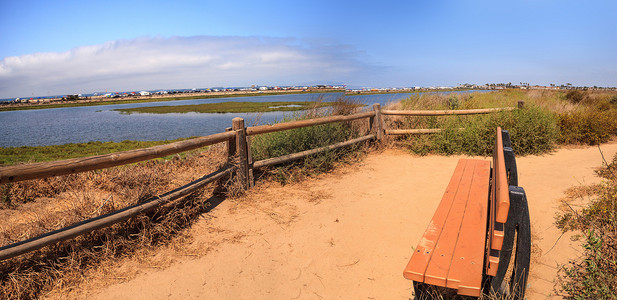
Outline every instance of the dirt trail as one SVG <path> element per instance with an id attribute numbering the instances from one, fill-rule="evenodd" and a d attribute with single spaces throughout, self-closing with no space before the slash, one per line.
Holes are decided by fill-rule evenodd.
<path id="1" fill-rule="evenodd" d="M 440 200 L 460 156 L 435 156 L 417 157 L 402 151 L 390 150 L 382 153 L 371 154 L 359 165 L 345 168 L 304 182 L 283 187 L 273 184 L 256 188 L 247 199 L 223 202 L 190 229 L 194 240 L 187 248 L 204 250 L 207 254 L 194 258 L 176 255 L 172 266 L 159 270 L 137 266 L 139 274 L 135 279 L 99 290 L 86 287 L 83 296 L 96 299 L 375 299 L 408 299 L 412 293 L 411 282 L 402 278 L 402 271 Z M 545 299 L 551 295 L 558 264 L 565 263 L 579 254 L 580 242 L 571 241 L 569 234 L 562 237 L 553 224 L 554 216 L 564 192 L 568 187 L 599 182 L 592 172 L 602 161 L 598 148 L 562 149 L 549 155 L 518 158 L 519 184 L 525 188 L 528 196 L 536 249 L 528 290 L 528 299 Z M 617 151 L 617 142 L 601 146 L 606 158 L 611 158 Z"/>

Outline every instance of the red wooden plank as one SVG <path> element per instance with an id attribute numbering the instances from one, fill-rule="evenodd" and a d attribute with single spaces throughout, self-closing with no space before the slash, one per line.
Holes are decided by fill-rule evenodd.
<path id="1" fill-rule="evenodd" d="M 440 236 L 446 219 L 448 215 L 468 161 L 469 160 L 459 160 L 453 175 L 438 207 L 426 230 L 403 273 L 405 278 L 419 282 L 424 282 L 425 276 L 425 272 L 433 254 L 435 246 Z"/>

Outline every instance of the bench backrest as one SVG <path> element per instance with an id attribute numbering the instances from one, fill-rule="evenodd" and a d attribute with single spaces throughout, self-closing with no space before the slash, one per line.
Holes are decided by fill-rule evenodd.
<path id="1" fill-rule="evenodd" d="M 509 184 L 513 183 L 517 184 L 516 166 L 510 142 L 509 133 L 498 127 L 496 131 L 495 147 L 493 153 L 493 162 L 491 178 L 491 190 L 489 202 L 489 230 L 487 248 L 486 275 L 495 276 L 499 262 L 499 253 L 502 248 L 504 237 L 504 225 L 508 218 L 508 214 L 510 206 L 509 191 Z"/>

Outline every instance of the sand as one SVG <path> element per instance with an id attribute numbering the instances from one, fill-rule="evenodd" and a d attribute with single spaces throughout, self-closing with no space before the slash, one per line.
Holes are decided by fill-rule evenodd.
<path id="1" fill-rule="evenodd" d="M 402 272 L 440 200 L 460 156 L 415 156 L 401 150 L 389 150 L 371 154 L 361 163 L 341 168 L 334 172 L 296 184 L 281 186 L 272 183 L 258 186 L 244 199 L 224 201 L 191 227 L 192 241 L 186 249 L 203 249 L 202 254 L 195 257 L 166 252 L 175 261 L 168 267 L 158 269 L 138 264 L 124 263 L 139 273 L 135 278 L 100 289 L 86 285 L 80 289 L 83 296 L 94 299 L 409 299 L 412 294 L 411 282 L 403 278 Z M 580 241 L 572 241 L 570 234 L 562 236 L 554 224 L 554 217 L 566 189 L 579 185 L 597 183 L 600 179 L 594 176 L 593 170 L 601 165 L 602 161 L 598 147 L 562 149 L 548 155 L 517 158 L 520 184 L 528 194 L 534 239 L 534 250 L 527 296 L 531 299 L 553 298 L 553 288 L 558 266 L 581 254 Z M 602 145 L 606 159 L 611 158 L 617 151 L 617 142 Z"/>

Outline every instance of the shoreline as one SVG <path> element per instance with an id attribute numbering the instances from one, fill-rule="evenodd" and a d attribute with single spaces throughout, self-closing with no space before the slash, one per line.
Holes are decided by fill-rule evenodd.
<path id="1" fill-rule="evenodd" d="M 181 100 L 202 99 L 209 99 L 260 96 L 303 94 L 338 93 L 344 93 L 344 90 L 336 89 L 311 89 L 307 90 L 283 90 L 263 92 L 261 91 L 238 91 L 214 92 L 184 93 L 172 96 L 168 95 L 132 96 L 121 98 L 107 98 L 103 96 L 95 96 L 88 99 L 68 101 L 44 99 L 37 100 L 37 103 L 19 103 L 0 105 L 0 112 L 5 111 L 30 110 L 39 109 L 46 109 L 68 107 L 93 106 L 119 104 L 143 103 L 152 102 L 160 102 Z"/>
<path id="2" fill-rule="evenodd" d="M 454 89 L 398 90 L 368 91 L 348 91 L 341 89 L 308 89 L 306 90 L 273 90 L 265 92 L 261 91 L 235 91 L 213 92 L 184 93 L 172 96 L 166 95 L 132 96 L 116 98 L 108 98 L 101 95 L 91 97 L 87 99 L 79 100 L 43 99 L 29 100 L 38 102 L 18 103 L 0 103 L 0 112 L 7 111 L 29 110 L 71 107 L 107 105 L 172 101 L 181 100 L 229 98 L 238 97 L 268 96 L 279 95 L 310 94 L 333 93 L 342 93 L 346 96 L 358 96 L 384 94 L 399 94 L 404 93 L 411 94 L 437 92 L 472 91 L 474 89 Z"/>

